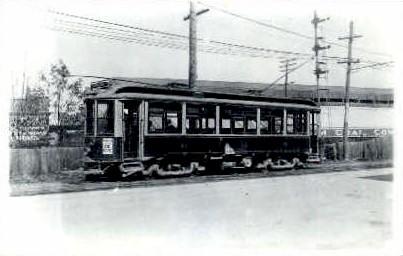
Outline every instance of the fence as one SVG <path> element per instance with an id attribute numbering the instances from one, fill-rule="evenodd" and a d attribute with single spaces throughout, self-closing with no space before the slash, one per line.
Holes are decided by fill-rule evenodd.
<path id="1" fill-rule="evenodd" d="M 348 158 L 354 160 L 384 160 L 393 159 L 393 136 L 387 136 L 364 141 L 349 142 L 349 154 Z M 343 159 L 343 142 L 338 142 L 334 143 L 325 145 L 324 150 L 325 155 L 326 159 L 339 160 Z"/>
<path id="2" fill-rule="evenodd" d="M 81 163 L 83 155 L 84 147 L 42 147 L 38 148 L 10 148 L 10 179 L 13 181 L 23 180 L 22 181 L 42 179 L 47 180 L 48 178 L 58 174 L 63 170 L 73 170 L 81 167 Z M 350 148 L 349 159 L 362 160 L 370 160 L 393 159 L 393 137 L 389 136 L 365 141 L 349 142 Z M 324 152 L 327 159 L 340 160 L 343 155 L 343 144 L 340 142 L 325 145 Z"/>
<path id="3" fill-rule="evenodd" d="M 83 147 L 41 147 L 39 148 L 24 148 L 10 149 L 10 180 L 32 180 L 49 177 L 56 174 L 60 173 L 60 171 L 66 169 L 70 170 L 80 168 L 83 155 Z"/>

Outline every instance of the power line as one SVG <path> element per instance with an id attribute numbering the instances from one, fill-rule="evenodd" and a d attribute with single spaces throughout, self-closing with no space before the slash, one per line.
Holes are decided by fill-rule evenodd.
<path id="1" fill-rule="evenodd" d="M 185 42 L 175 41 L 163 41 L 159 39 L 150 39 L 149 37 L 143 38 L 141 33 L 133 32 L 137 37 L 128 36 L 113 32 L 101 33 L 97 31 L 92 31 L 85 30 L 86 26 L 92 29 L 92 25 L 80 23 L 74 23 L 78 25 L 83 24 L 84 25 L 84 31 L 79 25 L 79 28 L 75 27 L 47 27 L 52 30 L 85 36 L 95 37 L 99 38 L 139 44 L 149 46 L 153 46 L 174 49 L 183 50 L 187 50 L 187 45 Z M 223 47 L 219 48 L 215 46 L 207 45 L 201 45 L 201 51 L 208 53 L 212 53 L 225 55 L 240 56 L 259 58 L 274 58 L 275 56 L 271 55 L 267 55 L 267 53 L 280 54 L 292 54 L 292 52 L 288 51 L 269 50 L 269 49 L 254 47 L 219 42 Z M 347 59 L 343 57 L 325 56 L 323 59 L 338 61 L 342 61 Z M 299 59 L 305 59 L 311 56 L 307 54 L 303 56 L 298 56 Z M 95 26 L 95 30 L 99 29 L 104 32 L 100 26 Z M 230 47 L 237 47 L 236 51 Z M 376 64 L 378 62 L 367 62 Z"/>
<path id="2" fill-rule="evenodd" d="M 276 26 L 259 21 L 254 19 L 237 14 L 223 9 L 209 4 L 204 3 L 199 1 L 198 3 L 199 3 L 210 8 L 214 9 L 227 14 L 241 19 L 246 20 L 253 23 L 274 29 L 282 32 L 301 37 L 307 39 L 314 39 L 310 36 L 309 36 L 296 32 L 286 29 Z"/>
<path id="3" fill-rule="evenodd" d="M 166 46 L 166 48 L 176 48 L 180 49 L 180 47 L 176 45 L 166 43 L 161 43 L 150 41 L 132 38 L 128 38 L 116 36 L 113 36 L 105 34 L 99 33 L 89 32 L 77 29 L 60 28 L 54 27 L 49 27 L 50 30 L 58 31 L 87 36 L 100 38 L 113 40 L 132 43 L 139 43 L 143 45 L 154 46 Z"/>
<path id="4" fill-rule="evenodd" d="M 388 66 L 394 62 L 392 61 L 388 61 L 390 62 L 377 63 L 369 65 L 361 66 L 362 67 L 353 68 L 350 70 L 355 71 L 360 70 L 366 68 L 370 68 L 382 66 Z"/>
<path id="5" fill-rule="evenodd" d="M 199 1 L 198 3 L 199 3 L 210 8 L 217 10 L 224 13 L 253 23 L 266 27 L 277 30 L 281 32 L 307 39 L 311 40 L 315 38 L 311 36 L 310 36 L 297 32 L 277 26 L 260 21 L 226 10 L 209 4 L 204 3 Z M 387 57 L 392 57 L 390 56 L 392 55 L 373 51 L 357 47 L 353 49 L 368 53 L 369 54 L 377 55 Z M 346 48 L 348 47 L 344 45 L 336 42 L 327 40 L 323 40 L 323 42 L 329 44 L 340 47 Z"/>
<path id="6" fill-rule="evenodd" d="M 162 47 L 183 50 L 188 39 L 188 36 L 181 35 L 158 30 L 154 30 L 140 27 L 116 23 L 67 13 L 49 10 L 49 13 L 59 16 L 86 21 L 94 24 L 85 23 L 68 20 L 64 20 L 56 19 L 55 22 L 60 23 L 76 25 L 83 27 L 86 29 L 107 30 L 111 32 L 105 34 L 105 30 L 102 34 L 98 32 L 94 35 L 94 31 L 78 31 L 77 28 L 72 29 L 71 26 L 66 28 L 49 28 L 52 30 L 82 35 L 126 42 L 143 44 L 144 45 Z M 243 45 L 213 40 L 207 40 L 200 38 L 196 38 L 203 46 L 203 52 L 237 56 L 272 58 L 273 56 L 262 55 L 262 54 L 291 55 L 298 56 L 298 58 L 303 59 L 310 58 L 312 54 L 298 52 L 273 49 Z M 324 59 L 340 61 L 338 60 L 346 60 L 342 57 L 332 56 L 324 56 Z M 141 40 L 120 33 L 129 33 L 138 36 L 143 36 Z M 365 61 L 361 60 L 361 62 L 378 63 L 373 61 Z M 169 43 L 160 41 L 163 39 L 171 41 Z M 127 28 L 122 30 L 118 27 Z M 151 39 L 150 37 L 154 38 L 157 37 L 156 39 Z M 243 51 L 240 55 L 239 51 Z M 148 37 L 147 40 L 143 37 Z M 97 24 L 103 24 L 102 26 Z M 212 46 L 207 44 L 212 44 Z"/>
<path id="7" fill-rule="evenodd" d="M 64 24 L 68 24 L 86 27 L 90 27 L 96 29 L 100 29 L 109 30 L 115 32 L 117 31 L 127 33 L 138 35 L 143 35 L 153 37 L 159 36 L 159 37 L 168 39 L 173 40 L 184 40 L 184 38 L 168 36 L 160 34 L 154 33 L 149 32 L 147 33 L 143 31 L 140 32 L 131 30 L 115 28 L 106 26 L 102 26 L 91 24 L 79 22 L 71 21 L 72 20 L 55 19 L 55 22 L 58 23 Z"/>
<path id="8" fill-rule="evenodd" d="M 160 31 L 146 29 L 132 26 L 114 23 L 80 16 L 52 11 L 50 12 L 57 15 L 61 15 L 78 19 L 115 26 L 119 26 L 123 27 L 137 30 L 142 29 L 139 31 L 143 32 L 152 33 L 146 36 L 154 36 L 156 35 L 161 36 L 165 39 L 170 40 L 185 40 L 189 37 L 176 34 Z M 290 55 L 294 55 L 306 57 L 310 57 L 310 54 L 297 52 L 280 50 L 249 46 L 244 45 L 212 40 L 206 40 L 199 38 L 197 39 L 203 43 L 209 43 L 222 46 L 245 50 L 250 50 L 254 52 L 264 52 L 277 54 Z M 67 23 L 93 29 L 100 30 L 109 30 L 114 33 L 112 36 L 116 37 L 116 31 L 121 32 L 128 33 L 137 33 L 136 35 L 140 35 L 139 32 L 136 32 L 114 28 L 85 23 L 70 21 L 60 20 L 56 20 L 56 22 L 61 23 Z M 78 31 L 77 34 L 86 34 L 91 33 L 94 31 Z M 70 28 L 67 29 L 63 28 L 63 31 L 73 33 L 74 31 Z M 115 38 L 111 38 L 111 35 L 101 35 L 101 37 L 112 39 L 117 39 Z M 59 28 L 51 28 L 54 30 L 62 30 Z M 127 39 L 127 35 L 123 36 Z"/>
<path id="9" fill-rule="evenodd" d="M 311 56 L 311 54 L 291 51 L 272 49 L 260 47 L 249 46 L 238 44 L 219 41 L 213 40 L 206 40 L 201 38 L 197 38 L 197 40 L 203 43 L 209 43 L 232 47 L 242 49 L 248 49 L 256 51 L 260 51 L 271 52 L 278 54 L 284 54 L 297 55 L 309 57 Z M 156 34 L 173 36 L 177 40 L 181 39 L 184 40 L 188 40 L 187 36 L 160 31 L 152 30 L 120 24 L 108 22 L 90 18 L 74 15 L 64 13 L 60 14 L 59 12 L 50 12 L 55 14 L 60 15 L 71 17 L 79 19 L 89 20 L 94 22 L 98 22 L 106 24 L 128 28 L 136 29 L 136 30 L 140 29 L 144 31 Z M 68 23 L 101 29 L 116 30 L 123 32 L 131 32 L 124 30 L 102 26 L 98 26 L 96 25 L 77 22 L 72 21 L 56 20 L 58 22 L 64 23 Z M 168 39 L 170 37 L 165 37 Z"/>
<path id="10" fill-rule="evenodd" d="M 97 22 L 110 25 L 122 27 L 139 30 L 142 31 L 154 33 L 166 35 L 168 36 L 179 37 L 187 39 L 188 37 L 184 35 L 177 34 L 156 30 L 143 28 L 134 26 L 121 24 L 92 18 L 80 16 L 52 10 L 48 10 L 49 13 L 52 13 L 58 15 L 74 18 L 90 21 L 95 22 Z"/>
<path id="11" fill-rule="evenodd" d="M 95 37 L 105 39 L 113 40 L 130 43 L 135 43 L 148 46 L 153 46 L 172 49 L 183 50 L 187 50 L 187 46 L 171 42 L 164 41 L 160 41 L 145 39 L 141 39 L 130 37 L 126 37 L 96 32 L 91 32 L 83 30 L 71 28 L 49 27 L 50 30 L 63 32 L 85 36 Z M 243 56 L 250 57 L 269 58 L 273 58 L 276 56 L 273 56 L 249 52 L 236 52 L 229 48 L 216 48 L 207 46 L 202 46 L 200 50 L 207 53 L 212 53 L 224 55 Z"/>

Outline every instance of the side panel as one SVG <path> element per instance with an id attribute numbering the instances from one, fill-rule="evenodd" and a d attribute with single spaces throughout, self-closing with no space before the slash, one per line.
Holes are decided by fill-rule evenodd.
<path id="1" fill-rule="evenodd" d="M 118 162 L 122 161 L 122 137 L 85 137 L 85 145 L 91 149 L 87 156 L 93 160 L 96 161 L 114 162 Z"/>
<path id="2" fill-rule="evenodd" d="M 269 155 L 276 157 L 290 159 L 297 157 L 304 161 L 309 151 L 309 137 L 305 136 L 297 137 L 246 137 L 242 138 L 238 137 L 201 137 L 181 136 L 153 137 L 147 136 L 145 139 L 145 156 L 154 156 L 154 157 L 170 155 L 175 155 L 179 158 L 189 157 L 202 159 L 205 155 L 212 154 L 223 154 L 226 143 L 237 152 L 235 153 L 253 155 Z"/>

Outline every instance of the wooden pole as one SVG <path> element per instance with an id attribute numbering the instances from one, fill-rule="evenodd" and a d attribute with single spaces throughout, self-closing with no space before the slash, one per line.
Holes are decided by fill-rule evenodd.
<path id="1" fill-rule="evenodd" d="M 348 39 L 348 52 L 347 61 L 345 62 L 339 62 L 342 63 L 347 63 L 346 77 L 345 90 L 345 110 L 344 115 L 343 138 L 343 157 L 346 161 L 349 157 L 348 132 L 349 122 L 348 124 L 349 114 L 349 108 L 350 88 L 351 66 L 352 63 L 355 63 L 359 61 L 353 61 L 352 56 L 352 47 L 353 39 L 356 38 L 361 37 L 359 36 L 354 34 L 353 26 L 353 22 L 351 20 L 349 27 L 349 35 L 348 37 L 338 38 L 341 40 Z"/>
<path id="2" fill-rule="evenodd" d="M 348 161 L 349 155 L 348 132 L 348 121 L 350 109 L 350 81 L 351 73 L 352 53 L 352 49 L 354 34 L 354 25 L 352 21 L 350 23 L 350 32 L 348 38 L 348 46 L 347 61 L 346 82 L 346 88 L 344 100 L 344 116 L 343 137 L 343 158 Z"/>
<path id="3" fill-rule="evenodd" d="M 193 1 L 190 1 L 189 22 L 189 79 L 188 77 L 189 83 L 189 88 L 193 88 L 195 85 L 197 78 L 197 41 L 196 34 L 197 34 L 196 27 L 197 29 L 196 22 L 196 14 L 194 9 L 194 5 Z"/>
<path id="4" fill-rule="evenodd" d="M 347 68 L 346 74 L 345 93 L 345 107 L 344 116 L 343 137 L 343 157 L 346 161 L 349 157 L 348 132 L 349 122 L 348 124 L 349 114 L 349 105 L 350 89 L 349 91 L 350 85 L 351 66 L 352 48 L 352 44 L 353 26 L 353 22 L 350 22 L 350 26 L 349 39 L 348 47 Z"/>
<path id="5" fill-rule="evenodd" d="M 285 71 L 286 69 L 285 74 L 286 76 L 285 77 L 284 92 L 284 97 L 287 98 L 287 92 L 288 76 L 288 63 L 289 65 L 288 59 L 285 65 Z"/>

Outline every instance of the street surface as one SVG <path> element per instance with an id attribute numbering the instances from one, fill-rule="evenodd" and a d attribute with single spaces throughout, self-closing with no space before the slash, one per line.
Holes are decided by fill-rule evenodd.
<path id="1" fill-rule="evenodd" d="M 391 218 L 392 212 L 392 195 L 391 168 L 369 170 L 237 180 L 164 186 L 142 187 L 20 197 L 8 197 L 7 208 L 3 208 L 0 236 L 0 255 L 87 255 L 131 255 L 148 254 L 161 255 L 183 253 L 203 255 L 219 251 L 225 253 L 244 255 L 266 254 L 267 250 L 333 250 L 360 249 L 380 250 L 387 246 L 392 236 Z"/>

